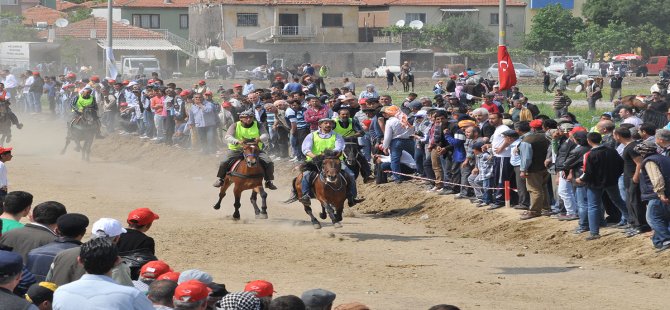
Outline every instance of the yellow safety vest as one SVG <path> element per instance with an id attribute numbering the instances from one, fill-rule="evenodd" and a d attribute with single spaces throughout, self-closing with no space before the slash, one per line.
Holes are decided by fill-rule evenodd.
<path id="1" fill-rule="evenodd" d="M 243 126 L 241 121 L 236 122 L 236 130 L 235 137 L 238 141 L 242 142 L 246 139 L 255 139 L 260 137 L 260 130 L 257 122 L 255 120 L 251 127 L 247 128 Z M 237 145 L 228 143 L 229 150 L 235 151 L 239 150 L 243 147 L 237 143 Z M 259 143 L 259 147 L 262 149 L 264 144 Z"/>
<path id="2" fill-rule="evenodd" d="M 324 139 L 319 136 L 319 132 L 318 130 L 312 133 L 313 142 L 312 145 L 311 152 L 316 156 L 323 154 L 327 150 L 334 150 L 336 143 L 336 133 L 332 133 L 328 139 Z M 307 156 L 306 161 L 310 161 L 313 159 Z"/>
<path id="3" fill-rule="evenodd" d="M 93 103 L 93 95 L 91 94 L 88 99 L 85 98 L 80 94 L 78 97 L 76 104 L 76 107 L 78 111 L 83 111 L 84 108 L 92 105 Z"/>
<path id="4" fill-rule="evenodd" d="M 348 119 L 349 123 L 347 127 L 346 128 L 341 126 L 339 120 L 340 119 L 335 118 L 335 128 L 332 130 L 344 137 L 349 137 L 353 136 L 356 132 L 353 129 L 353 119 L 350 118 Z"/>

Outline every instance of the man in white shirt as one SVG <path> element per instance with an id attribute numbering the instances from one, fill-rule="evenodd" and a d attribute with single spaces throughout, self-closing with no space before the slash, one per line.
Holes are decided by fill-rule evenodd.
<path id="1" fill-rule="evenodd" d="M 10 96 L 9 98 L 16 98 L 16 89 L 18 86 L 18 82 L 16 78 L 13 74 L 11 74 L 9 70 L 4 70 L 2 74 L 3 79 L 2 80 L 3 84 L 4 82 L 5 89 L 9 92 Z"/>
<path id="2" fill-rule="evenodd" d="M 391 171 L 391 157 L 384 155 L 375 155 L 375 163 L 379 164 L 380 169 L 380 173 L 376 175 L 377 180 L 376 184 L 387 183 L 387 178 L 388 174 L 383 171 Z M 417 168 L 416 163 L 414 159 L 411 154 L 404 150 L 403 150 L 401 155 L 400 162 L 401 173 L 411 175 L 415 173 Z"/>
<path id="3" fill-rule="evenodd" d="M 619 114 L 622 119 L 622 123 L 628 124 L 632 124 L 637 128 L 639 128 L 641 124 L 642 126 L 643 120 L 633 114 L 633 110 L 632 107 L 624 106 L 619 110 Z"/>
<path id="4" fill-rule="evenodd" d="M 13 148 L 4 148 L 0 147 L 0 200 L 4 199 L 8 192 L 8 184 L 7 169 L 5 163 L 11 160 L 13 156 L 11 152 Z"/>
<path id="5" fill-rule="evenodd" d="M 505 181 L 509 181 L 513 183 L 515 179 L 514 173 L 514 169 L 510 162 L 511 156 L 511 149 L 509 146 L 510 143 L 504 137 L 503 132 L 511 129 L 502 123 L 503 119 L 501 113 L 489 113 L 489 124 L 496 128 L 491 138 L 491 147 L 493 151 L 494 159 L 493 173 L 494 179 L 492 183 L 495 187 L 502 188 Z M 489 208 L 489 210 L 500 208 L 504 206 L 504 190 L 495 190 L 493 199 L 493 203 Z"/>

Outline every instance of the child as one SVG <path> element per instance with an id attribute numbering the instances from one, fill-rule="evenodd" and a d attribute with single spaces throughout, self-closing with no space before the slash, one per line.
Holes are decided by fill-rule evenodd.
<path id="1" fill-rule="evenodd" d="M 470 185 L 474 187 L 475 195 L 479 200 L 477 207 L 483 207 L 492 203 L 492 197 L 490 189 L 483 189 L 491 186 L 493 177 L 493 162 L 491 153 L 482 150 L 484 143 L 482 142 L 477 142 L 473 145 L 472 149 L 476 159 L 476 168 L 474 168 L 468 180 Z"/>

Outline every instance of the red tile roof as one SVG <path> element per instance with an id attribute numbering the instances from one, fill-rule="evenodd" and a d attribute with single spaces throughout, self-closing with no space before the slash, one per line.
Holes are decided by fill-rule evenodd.
<path id="1" fill-rule="evenodd" d="M 24 25 L 34 25 L 38 22 L 45 22 L 49 25 L 53 25 L 56 20 L 60 18 L 66 18 L 67 14 L 50 8 L 39 5 L 26 9 L 22 11 L 22 16 L 24 17 L 23 22 Z"/>
<path id="2" fill-rule="evenodd" d="M 98 17 L 93 17 L 88 19 L 73 23 L 63 28 L 55 28 L 55 33 L 57 38 L 72 37 L 80 39 L 90 39 L 92 29 L 96 29 L 96 39 L 106 39 L 106 19 Z M 124 39 L 160 39 L 164 38 L 164 35 L 158 32 L 153 31 L 133 26 L 127 25 L 117 22 L 113 22 L 112 27 L 113 38 Z M 41 31 L 38 35 L 43 38 L 47 37 L 47 31 Z"/>
<path id="3" fill-rule="evenodd" d="M 212 3 L 232 5 L 266 5 L 270 6 L 279 5 L 299 5 L 303 6 L 306 5 L 323 6 L 321 5 L 332 6 L 338 5 L 345 6 L 355 6 L 364 5 L 365 0 L 297 0 L 217 0 L 213 0 Z"/>
<path id="4" fill-rule="evenodd" d="M 361 6 L 428 6 L 451 7 L 474 6 L 499 6 L 499 0 L 360 0 Z M 526 6 L 525 2 L 514 0 L 507 0 L 507 6 Z"/>
<path id="5" fill-rule="evenodd" d="M 188 8 L 190 4 L 194 4 L 197 3 L 197 0 L 169 0 L 169 4 L 164 0 L 113 0 L 113 7 L 125 7 L 148 8 Z M 96 8 L 103 7 L 107 7 L 107 2 L 101 2 L 91 6 Z"/>

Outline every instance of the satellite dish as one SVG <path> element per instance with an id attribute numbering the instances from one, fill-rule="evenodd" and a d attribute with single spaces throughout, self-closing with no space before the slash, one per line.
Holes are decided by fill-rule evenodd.
<path id="1" fill-rule="evenodd" d="M 68 26 L 69 22 L 68 20 L 63 18 L 58 18 L 54 23 L 54 25 L 60 28 L 62 28 Z"/>
<path id="2" fill-rule="evenodd" d="M 404 27 L 406 23 L 405 20 L 401 20 L 403 19 L 399 20 L 394 24 L 399 27 Z"/>
<path id="3" fill-rule="evenodd" d="M 122 24 L 126 25 L 130 25 L 130 21 L 127 19 L 121 19 L 119 22 Z"/>
<path id="4" fill-rule="evenodd" d="M 423 28 L 424 24 L 424 23 L 419 20 L 415 20 L 411 22 L 410 21 L 409 26 L 413 29 L 418 30 Z"/>

